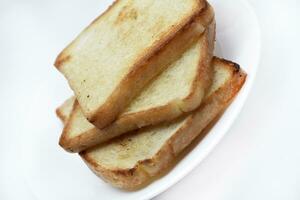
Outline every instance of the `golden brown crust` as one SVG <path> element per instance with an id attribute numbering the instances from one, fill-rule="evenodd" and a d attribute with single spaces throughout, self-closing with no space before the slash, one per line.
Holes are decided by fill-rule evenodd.
<path id="1" fill-rule="evenodd" d="M 68 124 L 68 122 L 63 131 L 59 141 L 59 145 L 65 149 L 67 151 L 71 153 L 76 153 L 88 148 L 91 146 L 94 146 L 98 144 L 97 142 L 97 138 L 99 131 L 95 130 L 96 129 L 91 129 L 78 136 L 74 138 L 70 138 L 68 134 L 69 129 Z M 106 141 L 109 139 L 105 140 Z"/>
<path id="2" fill-rule="evenodd" d="M 203 130 L 220 112 L 224 110 L 227 106 L 233 99 L 242 87 L 246 79 L 246 75 L 241 69 L 237 70 L 236 65 L 229 61 L 223 59 L 215 58 L 213 63 L 226 63 L 226 66 L 231 68 L 232 75 L 231 79 L 224 86 L 220 88 L 212 95 L 207 99 L 206 99 L 200 107 L 198 112 L 196 112 L 187 119 L 185 124 L 177 133 L 173 135 L 171 139 L 172 143 L 173 152 L 177 155 L 189 144 L 196 138 L 199 133 L 197 130 Z M 195 121 L 199 123 L 194 124 Z M 210 115 L 212 117 L 206 117 Z"/>
<path id="3" fill-rule="evenodd" d="M 96 127 L 83 133 L 76 137 L 72 138 L 68 137 L 69 127 L 73 121 L 71 116 L 70 124 L 65 127 L 60 140 L 60 145 L 66 150 L 70 152 L 79 152 L 89 147 L 91 147 L 127 132 L 149 125 L 153 125 L 165 121 L 170 121 L 178 117 L 184 113 L 195 109 L 200 104 L 206 90 L 210 84 L 212 75 L 212 71 L 210 65 L 214 47 L 215 30 L 214 13 L 211 6 L 208 5 L 205 11 L 204 10 L 199 21 L 203 21 L 210 24 L 205 32 L 203 36 L 205 39 L 202 49 L 202 56 L 197 70 L 199 74 L 195 79 L 190 90 L 190 94 L 183 100 L 175 100 L 165 105 L 138 112 L 121 114 L 118 119 L 109 126 L 101 130 L 96 128 Z M 80 109 L 78 104 L 75 109 Z M 203 20 L 204 17 L 207 21 Z"/>
<path id="4" fill-rule="evenodd" d="M 66 148 L 70 145 L 70 141 L 67 133 L 65 132 L 68 131 L 71 125 L 70 122 L 73 117 L 74 119 L 75 112 L 73 112 L 76 108 L 78 106 L 78 102 L 76 100 L 73 105 L 73 107 L 72 112 L 71 112 L 69 117 L 67 118 L 70 120 L 65 120 L 64 123 L 65 125 L 62 133 L 59 140 L 59 145 L 63 147 L 64 145 Z M 58 107 L 57 111 L 61 110 Z"/>
<path id="5" fill-rule="evenodd" d="M 65 55 L 64 51 L 60 53 L 57 58 L 54 64 L 55 67 L 56 65 L 58 69 L 59 67 L 60 66 L 64 63 L 70 60 L 71 58 L 71 56 L 69 55 Z"/>
<path id="6" fill-rule="evenodd" d="M 133 188 L 137 185 L 141 185 L 148 180 L 148 176 L 142 169 L 137 166 L 133 168 L 127 170 L 121 169 L 108 170 L 97 164 L 88 154 L 80 153 L 80 155 L 92 171 L 94 171 L 97 176 L 101 178 L 106 182 L 113 184 L 115 187 L 119 187 L 123 185 L 127 185 L 129 190 L 129 188 Z M 110 180 L 114 180 L 113 182 Z"/>
<path id="7" fill-rule="evenodd" d="M 57 108 L 56 110 L 56 114 L 59 119 L 65 124 L 66 124 L 68 117 L 63 114 L 60 109 L 61 108 Z"/>
<path id="8" fill-rule="evenodd" d="M 89 147 L 96 145 L 99 137 L 100 136 L 106 135 L 104 131 L 100 131 L 99 129 L 95 128 L 90 129 L 86 131 L 75 137 L 70 137 L 71 126 L 72 126 L 74 118 L 76 117 L 76 112 L 81 111 L 78 101 L 75 101 L 73 107 L 71 114 L 70 112 L 69 120 L 66 122 L 63 130 L 59 140 L 59 145 L 65 149 L 67 151 L 73 153 L 79 152 Z"/>
<path id="9" fill-rule="evenodd" d="M 105 129 L 101 130 L 96 128 L 95 127 L 91 129 L 86 131 L 75 137 L 69 137 L 70 130 L 70 126 L 72 126 L 75 110 L 80 109 L 79 105 L 80 104 L 76 103 L 71 114 L 70 119 L 66 124 L 63 130 L 59 143 L 66 151 L 74 153 L 79 152 L 83 150 L 96 145 L 107 141 L 122 134 L 149 124 L 149 122 L 157 121 L 157 118 L 167 118 L 171 119 L 171 116 L 179 116 L 182 112 L 174 106 L 163 106 L 154 109 L 158 109 L 157 111 L 151 110 L 149 115 L 149 110 L 142 112 L 138 112 L 137 114 L 127 115 L 121 118 L 114 123 L 109 127 Z M 147 123 L 144 123 L 146 119 Z"/>
<path id="10" fill-rule="evenodd" d="M 100 177 L 111 184 L 117 187 L 128 190 L 133 190 L 139 188 L 148 181 L 151 177 L 156 176 L 164 169 L 168 168 L 176 156 L 194 140 L 200 133 L 219 113 L 223 111 L 236 95 L 243 85 L 246 79 L 246 74 L 235 64 L 231 62 L 215 58 L 213 63 L 222 63 L 230 68 L 232 75 L 229 81 L 216 91 L 209 98 L 205 99 L 205 102 L 185 120 L 185 122 L 168 141 L 164 144 L 160 150 L 153 158 L 139 161 L 135 166 L 129 169 L 107 169 L 89 156 L 90 149 L 79 154 L 90 168 L 94 172 Z"/>
<path id="11" fill-rule="evenodd" d="M 184 99 L 182 101 L 180 109 L 182 110 L 182 114 L 186 112 L 189 112 L 197 108 L 201 103 L 206 91 L 210 86 L 212 81 L 213 75 L 213 69 L 211 66 L 212 59 L 213 55 L 215 39 L 216 26 L 214 18 L 213 17 L 213 21 L 212 21 L 207 29 L 204 34 L 205 39 L 204 44 L 201 51 L 202 52 L 202 56 L 199 60 L 198 70 L 197 71 L 197 75 L 194 81 L 190 90 L 190 94 Z"/>
<path id="12" fill-rule="evenodd" d="M 60 120 L 64 123 L 65 126 L 71 114 L 71 112 L 75 102 L 75 98 L 74 97 L 70 97 L 70 98 L 66 100 L 63 104 L 56 109 L 56 114 Z"/>

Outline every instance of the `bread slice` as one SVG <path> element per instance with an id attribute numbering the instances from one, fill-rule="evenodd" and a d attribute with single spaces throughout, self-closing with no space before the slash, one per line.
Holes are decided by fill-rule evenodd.
<path id="1" fill-rule="evenodd" d="M 179 153 L 191 143 L 210 122 L 219 114 L 224 110 L 241 88 L 245 80 L 246 75 L 237 64 L 216 58 L 214 60 L 215 77 L 213 85 L 202 105 L 195 111 L 189 115 L 180 118 L 170 123 L 166 123 L 161 125 L 141 129 L 135 133 L 130 134 L 80 153 L 81 156 L 89 167 L 98 175 L 106 181 L 117 187 L 130 190 L 138 188 L 148 182 L 152 176 L 156 176 L 163 170 L 169 167 Z"/>
<path id="2" fill-rule="evenodd" d="M 76 100 L 76 98 L 74 97 L 70 97 L 70 98 L 66 100 L 63 104 L 56 109 L 56 113 L 60 120 L 66 125 L 68 121 L 70 116 L 73 109 L 74 104 Z"/>
<path id="3" fill-rule="evenodd" d="M 117 0 L 110 8 L 99 17 L 89 26 L 68 46 L 62 51 L 55 61 L 55 65 L 58 69 L 67 79 L 81 107 L 84 114 L 90 122 L 99 128 L 103 128 L 115 120 L 116 118 L 151 79 L 164 70 L 170 63 L 174 61 L 194 42 L 198 39 L 205 29 L 212 16 L 204 14 L 208 9 L 208 3 L 204 0 L 166 0 L 162 1 L 146 0 Z"/>
<path id="4" fill-rule="evenodd" d="M 167 69 L 148 85 L 144 89 L 131 103 L 127 109 L 118 117 L 116 121 L 104 129 L 100 130 L 87 121 L 82 112 L 80 107 L 76 101 L 73 112 L 68 122 L 63 131 L 60 141 L 60 145 L 69 152 L 79 152 L 89 147 L 91 147 L 127 132 L 149 125 L 153 125 L 165 121 L 170 121 L 180 116 L 185 113 L 195 109 L 200 105 L 206 91 L 211 84 L 212 74 L 211 62 L 214 44 L 215 28 L 214 20 L 209 26 L 200 39 L 189 49 L 184 53 L 182 57 L 170 65 Z"/>

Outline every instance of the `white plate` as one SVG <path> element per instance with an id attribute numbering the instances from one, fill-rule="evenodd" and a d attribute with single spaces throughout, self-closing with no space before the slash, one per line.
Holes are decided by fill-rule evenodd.
<path id="1" fill-rule="evenodd" d="M 0 81 L 2 114 L 0 120 L 2 122 L 0 139 L 1 161 L 0 170 L 1 180 L 0 199 L 27 198 L 33 198 L 46 200 L 85 199 L 149 199 L 164 191 L 182 178 L 201 162 L 224 135 L 237 116 L 243 105 L 249 92 L 254 79 L 259 60 L 260 50 L 260 30 L 254 13 L 247 2 L 234 0 L 221 1 L 215 0 L 210 1 L 215 8 L 217 24 L 217 48 L 216 55 L 238 62 L 249 75 L 246 84 L 233 103 L 206 137 L 168 174 L 147 187 L 136 192 L 126 192 L 115 189 L 106 184 L 96 177 L 85 165 L 78 156 L 65 153 L 57 144 L 62 126 L 56 117 L 54 111 L 57 106 L 71 94 L 65 80 L 55 69 L 52 65 L 56 56 L 64 46 L 80 32 L 86 25 L 112 2 L 108 0 L 73 1 L 69 0 L 60 1 L 54 0 L 43 3 L 39 1 L 29 0 L 24 3 L 20 1 L 11 1 L 0 6 L 0 23 L 2 27 L 0 34 L 0 53 L 3 57 L 1 63 L 0 73 L 2 76 Z"/>

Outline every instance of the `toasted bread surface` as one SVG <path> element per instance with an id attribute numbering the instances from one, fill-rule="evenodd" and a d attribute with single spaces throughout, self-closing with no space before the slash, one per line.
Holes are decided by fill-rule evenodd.
<path id="1" fill-rule="evenodd" d="M 246 80 L 246 75 L 237 64 L 221 59 L 215 58 L 213 62 L 215 76 L 214 77 L 213 84 L 202 105 L 196 110 L 190 114 L 182 117 L 170 123 L 166 123 L 159 125 L 145 128 L 90 149 L 80 153 L 81 156 L 93 172 L 114 186 L 129 190 L 134 190 L 149 181 L 153 177 L 158 175 L 161 170 L 167 169 L 181 151 L 189 145 L 212 120 L 226 108 L 236 95 Z"/>
<path id="2" fill-rule="evenodd" d="M 200 20 L 200 22 L 196 23 L 197 18 L 201 17 L 201 12 L 208 6 L 205 0 L 166 0 L 162 1 L 144 0 L 118 0 L 103 14 L 98 18 L 77 37 L 57 58 L 55 65 L 65 76 L 74 92 L 84 114 L 90 122 L 99 128 L 103 128 L 116 119 L 116 118 L 151 79 L 166 68 L 169 64 L 178 58 L 203 32 L 205 28 L 206 18 Z"/>
<path id="3" fill-rule="evenodd" d="M 212 76 L 211 60 L 213 51 L 215 31 L 215 23 L 213 21 L 201 38 L 182 55 L 182 57 L 173 63 L 161 74 L 150 83 L 144 89 L 122 114 L 118 117 L 116 121 L 104 129 L 98 129 L 86 120 L 78 103 L 75 104 L 74 109 L 69 121 L 63 131 L 60 141 L 60 145 L 68 151 L 73 152 L 77 152 L 106 141 L 127 132 L 146 126 L 155 124 L 166 121 L 170 121 L 178 117 L 184 113 L 193 110 L 199 106 L 207 89 L 210 85 Z"/>

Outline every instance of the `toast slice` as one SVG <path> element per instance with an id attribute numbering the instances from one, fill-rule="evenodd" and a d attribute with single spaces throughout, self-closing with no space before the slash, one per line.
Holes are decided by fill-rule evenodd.
<path id="1" fill-rule="evenodd" d="M 70 98 L 66 100 L 63 104 L 56 109 L 56 113 L 57 115 L 64 124 L 66 124 L 68 121 L 70 116 L 73 109 L 74 104 L 76 100 L 76 98 L 74 97 L 70 97 Z"/>
<path id="2" fill-rule="evenodd" d="M 65 76 L 73 90 L 83 112 L 89 121 L 99 128 L 103 128 L 115 120 L 118 115 L 122 112 L 134 97 L 139 94 L 143 87 L 154 77 L 164 70 L 168 65 L 174 61 L 193 43 L 197 40 L 204 31 L 207 25 L 211 20 L 212 16 L 203 13 L 207 12 L 213 14 L 207 11 L 209 6 L 205 0 L 166 0 L 162 1 L 146 0 L 117 0 L 110 8 L 94 21 L 68 46 L 60 53 L 54 64 L 61 73 Z"/>
<path id="3" fill-rule="evenodd" d="M 211 61 L 214 47 L 215 29 L 215 24 L 213 20 L 200 39 L 185 52 L 182 57 L 173 63 L 162 73 L 143 89 L 143 91 L 133 100 L 125 111 L 109 126 L 101 130 L 97 128 L 87 120 L 81 110 L 80 106 L 76 102 L 70 119 L 64 129 L 60 141 L 60 145 L 69 152 L 78 152 L 106 141 L 122 134 L 145 126 L 157 124 L 166 121 L 170 121 L 180 116 L 184 113 L 194 110 L 199 106 L 204 96 L 206 91 L 211 84 L 211 80 L 213 75 L 211 65 Z"/>
<path id="4" fill-rule="evenodd" d="M 223 111 L 236 95 L 243 85 L 246 79 L 246 75 L 237 64 L 218 58 L 214 58 L 213 62 L 214 72 L 214 78 L 213 83 L 202 105 L 196 110 L 189 115 L 184 116 L 172 122 L 159 125 L 138 130 L 136 133 L 126 135 L 80 153 L 82 158 L 94 173 L 101 177 L 106 181 L 117 187 L 130 190 L 138 188 L 151 180 L 151 177 L 157 176 L 161 171 L 169 167 L 181 151 L 189 145 L 200 133 L 206 127 Z M 59 108 L 63 114 L 66 109 L 65 106 Z M 60 119 L 68 118 L 65 116 Z"/>

